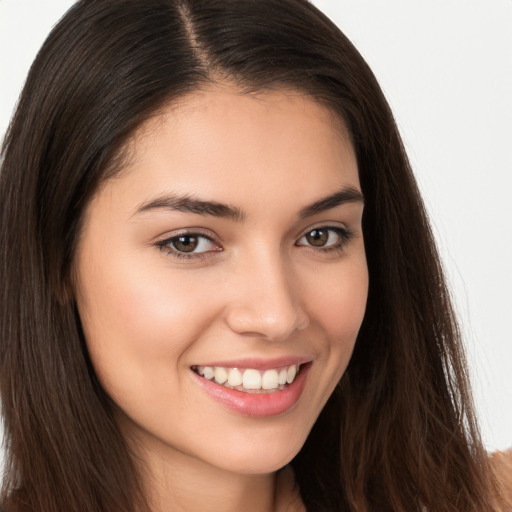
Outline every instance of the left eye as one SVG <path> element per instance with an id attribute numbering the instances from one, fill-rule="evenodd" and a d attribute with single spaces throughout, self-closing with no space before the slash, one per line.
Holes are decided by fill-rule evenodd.
<path id="1" fill-rule="evenodd" d="M 215 245 L 212 240 L 211 240 L 205 236 L 197 234 L 184 234 L 172 238 L 166 241 L 165 245 L 180 253 L 203 253 L 214 249 Z"/>
<path id="2" fill-rule="evenodd" d="M 322 227 L 320 228 L 316 228 L 308 232 L 298 240 L 298 245 L 307 245 L 312 247 L 325 248 L 338 247 L 342 245 L 345 238 L 343 228 L 334 228 Z"/>

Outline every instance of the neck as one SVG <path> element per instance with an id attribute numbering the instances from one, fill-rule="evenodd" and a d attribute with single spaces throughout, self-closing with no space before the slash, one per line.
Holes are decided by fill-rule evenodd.
<path id="1" fill-rule="evenodd" d="M 152 506 L 152 512 L 167 512 L 174 511 L 201 512 L 205 510 L 231 512 L 243 510 L 247 512 L 274 512 L 274 501 L 276 485 L 276 479 L 274 474 L 266 475 L 241 475 L 228 472 L 193 459 L 191 460 L 185 455 L 174 453 L 171 461 L 160 460 L 155 464 L 151 464 L 151 481 L 148 487 L 151 492 L 150 502 Z"/>
<path id="2" fill-rule="evenodd" d="M 297 491 L 294 487 L 293 473 L 289 467 L 276 473 L 264 474 L 241 474 L 227 471 L 173 449 L 172 453 L 161 450 L 145 451 L 145 466 L 141 472 L 144 476 L 151 512 L 203 512 L 203 510 L 229 512 L 284 512 L 300 511 L 304 510 Z"/>

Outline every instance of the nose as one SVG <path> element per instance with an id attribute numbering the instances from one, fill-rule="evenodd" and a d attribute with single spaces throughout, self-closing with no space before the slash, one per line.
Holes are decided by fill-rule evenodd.
<path id="1" fill-rule="evenodd" d="M 273 341 L 280 341 L 285 340 L 295 331 L 305 329 L 309 324 L 309 318 L 302 304 L 298 284 L 290 267 L 280 257 L 267 255 L 259 257 L 253 257 L 234 271 L 230 280 L 229 287 L 232 293 L 225 319 L 230 329 L 238 334 L 256 336 Z"/>

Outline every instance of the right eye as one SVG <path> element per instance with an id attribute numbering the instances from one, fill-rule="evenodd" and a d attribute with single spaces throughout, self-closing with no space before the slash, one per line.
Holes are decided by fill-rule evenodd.
<path id="1" fill-rule="evenodd" d="M 208 237 L 202 234 L 196 233 L 183 233 L 176 236 L 171 237 L 157 243 L 157 245 L 160 249 L 165 250 L 172 256 L 179 258 L 185 258 L 204 257 L 205 253 L 219 251 L 220 247 L 216 244 Z"/>

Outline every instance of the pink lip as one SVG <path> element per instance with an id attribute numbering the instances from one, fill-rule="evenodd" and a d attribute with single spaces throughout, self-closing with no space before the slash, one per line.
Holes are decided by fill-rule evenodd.
<path id="1" fill-rule="evenodd" d="M 292 356 L 286 356 L 272 359 L 248 358 L 226 361 L 218 361 L 197 365 L 195 366 L 212 367 L 239 368 L 249 368 L 264 371 L 270 369 L 276 369 L 293 365 L 301 365 L 311 361 L 312 358 Z"/>
<path id="2" fill-rule="evenodd" d="M 270 393 L 247 393 L 227 388 L 209 380 L 197 374 L 192 372 L 195 379 L 210 396 L 228 408 L 244 416 L 259 417 L 267 417 L 281 414 L 292 408 L 296 404 L 300 398 L 304 389 L 307 375 L 311 364 L 305 364 L 301 368 L 292 384 L 286 386 L 283 390 Z M 241 365 L 239 366 L 234 366 L 231 360 L 228 367 L 233 367 L 263 369 L 258 367 Z M 228 366 L 223 364 L 218 364 L 215 366 Z M 271 366 L 271 368 L 278 368 L 279 366 Z M 281 366 L 287 366 L 286 363 Z"/>

